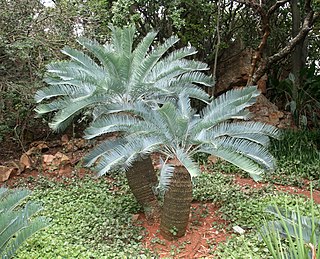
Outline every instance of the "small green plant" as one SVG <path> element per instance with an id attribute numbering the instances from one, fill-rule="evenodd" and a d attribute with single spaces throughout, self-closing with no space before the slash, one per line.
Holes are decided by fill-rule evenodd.
<path id="1" fill-rule="evenodd" d="M 43 207 L 38 204 L 33 202 L 27 202 L 24 207 L 20 207 L 21 203 L 30 195 L 30 191 L 26 190 L 10 190 L 6 188 L 0 188 L 0 255 L 3 259 L 8 258 L 12 258 L 15 254 L 17 250 L 22 244 L 23 242 L 36 232 L 41 229 L 48 225 L 48 220 L 44 217 L 33 217 L 33 215 L 40 211 Z"/>
<path id="2" fill-rule="evenodd" d="M 302 78 L 301 83 L 297 90 L 295 87 L 296 79 L 293 74 L 289 74 L 288 78 L 281 80 L 274 78 L 270 80 L 271 86 L 273 91 L 273 95 L 272 100 L 279 104 L 284 103 L 286 107 L 281 107 L 287 109 L 292 113 L 296 126 L 303 128 L 310 126 L 314 127 L 318 127 L 320 124 L 320 119 L 319 115 L 320 107 L 320 76 L 317 72 L 315 62 L 308 67 L 301 70 L 300 77 Z"/>
<path id="3" fill-rule="evenodd" d="M 170 233 L 174 236 L 176 236 L 178 232 L 178 231 L 177 227 L 173 226 L 170 230 Z"/>
<path id="4" fill-rule="evenodd" d="M 278 167 L 273 174 L 266 175 L 266 179 L 268 182 L 285 185 L 291 185 L 303 187 L 304 183 L 304 178 L 314 182 L 314 189 L 319 189 L 319 185 L 317 181 L 320 177 L 320 166 L 319 162 L 320 156 L 320 130 L 308 131 L 301 130 L 297 131 L 285 130 L 280 141 L 271 140 L 270 148 L 276 159 Z"/>
<path id="5" fill-rule="evenodd" d="M 273 258 L 280 259 L 295 258 L 299 259 L 320 258 L 320 251 L 319 246 L 320 242 L 320 220 L 315 217 L 315 213 L 313 203 L 311 203 L 311 217 L 303 216 L 300 211 L 299 207 L 297 205 L 294 211 L 290 211 L 287 207 L 283 209 L 275 205 L 267 208 L 267 211 L 276 217 L 276 219 L 271 221 L 265 222 L 260 231 L 260 236 L 266 244 Z"/>
<path id="6" fill-rule="evenodd" d="M 77 258 L 81 259 L 94 258 L 136 258 L 151 257 L 151 253 L 141 245 L 141 240 L 143 236 L 142 228 L 138 225 L 133 224 L 132 219 L 132 214 L 136 214 L 141 208 L 135 201 L 126 184 L 126 180 L 124 175 L 117 175 L 113 177 L 94 179 L 90 177 L 68 179 L 63 182 L 56 182 L 43 177 L 36 179 L 34 184 L 35 188 L 29 199 L 40 201 L 44 204 L 44 209 L 40 214 L 46 217 L 50 217 L 51 223 L 44 233 L 37 233 L 29 239 L 19 250 L 15 258 L 21 259 L 38 258 Z"/>

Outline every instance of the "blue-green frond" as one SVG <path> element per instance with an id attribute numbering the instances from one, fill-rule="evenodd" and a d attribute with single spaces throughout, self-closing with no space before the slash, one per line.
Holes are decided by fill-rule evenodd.
<path id="1" fill-rule="evenodd" d="M 124 53 L 126 55 L 130 54 L 132 51 L 132 47 L 134 35 L 136 30 L 134 26 L 130 25 L 126 27 L 121 28 L 114 26 L 110 24 L 109 27 L 112 31 L 111 36 L 111 41 L 114 48 L 116 52 Z"/>
<path id="2" fill-rule="evenodd" d="M 61 84 L 47 86 L 41 89 L 36 92 L 35 97 L 36 102 L 40 102 L 46 99 L 49 99 L 53 97 L 65 96 L 69 96 L 70 98 L 75 99 L 89 96 L 90 95 L 96 90 L 96 86 L 92 84 L 88 83 L 84 84 L 83 83 L 83 87 L 80 87 L 72 85 L 59 85 Z"/>
<path id="3" fill-rule="evenodd" d="M 89 74 L 93 76 L 92 71 L 96 76 L 101 77 L 104 75 L 104 70 L 99 66 L 98 66 L 96 62 L 92 60 L 89 56 L 85 54 L 81 51 L 68 47 L 64 47 L 62 51 L 62 53 L 70 57 L 72 61 L 68 63 L 70 67 L 74 65 L 77 69 L 86 71 Z"/>
<path id="4" fill-rule="evenodd" d="M 275 170 L 275 160 L 274 158 L 268 150 L 263 146 L 254 142 L 243 139 L 239 139 L 235 138 L 226 137 L 224 138 L 216 139 L 215 144 L 219 146 L 217 147 L 223 146 L 224 148 L 231 149 L 238 153 L 240 153 L 252 160 L 266 170 L 271 171 Z"/>
<path id="5" fill-rule="evenodd" d="M 99 160 L 99 162 L 95 168 L 95 171 L 97 171 L 97 176 L 101 176 L 111 171 L 120 170 L 121 170 L 123 164 L 124 158 L 125 160 L 125 155 L 115 151 L 114 149 L 111 153 L 111 151 L 107 153 L 102 155 Z"/>
<path id="6" fill-rule="evenodd" d="M 91 166 L 102 156 L 110 152 L 118 146 L 120 145 L 124 145 L 126 143 L 125 139 L 119 138 L 112 140 L 107 140 L 105 141 L 101 144 L 97 146 L 87 154 L 84 158 L 85 167 L 86 166 Z"/>
<path id="7" fill-rule="evenodd" d="M 233 109 L 237 107 L 239 107 L 239 108 L 235 110 L 242 110 L 245 108 L 250 106 L 255 103 L 256 99 L 256 97 L 261 94 L 260 93 L 255 86 L 249 86 L 251 87 L 247 87 L 240 89 L 234 89 L 227 92 L 221 95 L 212 101 L 202 112 L 202 117 L 204 118 L 213 114 L 217 111 L 225 109 Z"/>
<path id="8" fill-rule="evenodd" d="M 109 171 L 119 169 L 127 170 L 137 158 L 148 154 L 158 149 L 161 144 L 161 139 L 151 136 L 144 136 L 141 138 L 131 138 L 129 142 L 127 142 L 123 145 L 119 145 L 109 152 L 103 154 L 101 159 L 96 167 L 99 175 L 103 175 Z"/>
<path id="9" fill-rule="evenodd" d="M 87 49 L 98 59 L 100 63 L 109 74 L 117 75 L 116 61 L 117 59 L 114 52 L 114 48 L 109 44 L 101 45 L 96 41 L 91 40 L 84 38 L 80 38 L 79 37 L 78 42 Z"/>
<path id="10" fill-rule="evenodd" d="M 131 138 L 132 140 L 127 143 L 125 147 L 127 154 L 126 159 L 123 164 L 123 169 L 128 170 L 137 159 L 137 158 L 147 156 L 145 155 L 150 155 L 150 153 L 157 151 L 162 143 L 162 139 L 157 136 L 143 136 L 140 138 Z"/>
<path id="11" fill-rule="evenodd" d="M 110 111 L 109 107 L 106 103 L 105 105 L 101 104 L 101 105 L 94 107 L 92 111 L 92 120 L 94 121 L 96 120 L 104 115 L 106 115 L 112 113 L 112 111 Z M 117 112 L 119 111 L 114 111 Z"/>
<path id="12" fill-rule="evenodd" d="M 121 131 L 129 131 L 132 126 L 136 124 L 139 124 L 139 119 L 136 118 L 130 115 L 122 114 L 109 114 L 111 115 L 104 116 L 97 119 L 84 131 L 85 135 L 84 138 L 89 139 L 99 136 L 103 134 Z"/>
<path id="13" fill-rule="evenodd" d="M 259 122 L 223 122 L 212 128 L 207 131 L 208 136 L 205 138 L 214 140 L 213 139 L 222 137 L 227 136 L 246 139 L 257 143 L 263 145 L 268 145 L 269 141 L 269 137 L 275 138 L 279 138 L 279 130 L 275 127 L 271 125 L 266 124 Z"/>
<path id="14" fill-rule="evenodd" d="M 197 83 L 209 87 L 214 85 L 215 83 L 214 79 L 210 76 L 209 76 L 202 72 L 197 71 L 193 71 L 191 72 L 185 73 L 182 75 L 173 80 L 170 81 L 170 86 L 173 87 L 177 86 L 178 85 L 190 85 L 194 83 Z"/>
<path id="15" fill-rule="evenodd" d="M 203 63 L 195 61 L 183 59 L 179 60 L 177 60 L 169 62 L 164 62 L 164 60 L 160 60 L 152 69 L 146 78 L 147 81 L 156 81 L 165 79 L 169 80 L 170 79 L 181 75 L 188 72 L 206 70 L 207 66 Z"/>
<path id="16" fill-rule="evenodd" d="M 72 124 L 77 115 L 78 115 L 82 112 L 78 110 L 71 114 L 67 114 L 69 115 L 67 117 L 59 115 L 61 114 L 61 110 L 57 112 L 53 118 L 53 120 L 48 124 L 51 129 L 56 132 L 63 132 L 68 126 Z M 63 117 L 63 119 L 60 118 Z M 56 119 L 57 116 L 57 121 Z"/>
<path id="17" fill-rule="evenodd" d="M 81 99 L 74 102 L 72 100 L 66 101 L 68 100 L 58 100 L 61 101 L 64 105 L 65 103 L 65 107 L 59 107 L 59 110 L 55 115 L 52 121 L 49 125 L 53 130 L 57 131 L 65 129 L 65 128 L 73 118 L 86 108 L 99 104 L 101 102 L 103 103 L 105 100 L 105 95 L 94 95 L 86 98 Z M 55 102 L 55 99 L 54 101 L 48 104 L 49 105 L 53 105 L 51 104 Z M 39 109 L 36 111 L 39 112 Z"/>
<path id="18" fill-rule="evenodd" d="M 191 106 L 190 102 L 190 98 L 189 97 L 185 92 L 181 92 L 178 97 L 177 108 L 177 109 L 179 113 L 182 117 L 190 119 L 194 115 L 195 111 Z"/>
<path id="19" fill-rule="evenodd" d="M 135 67 L 139 66 L 142 62 L 145 57 L 146 57 L 150 50 L 152 43 L 154 40 L 157 34 L 157 32 L 149 32 L 142 40 L 138 45 L 133 52 L 133 57 L 132 66 Z"/>
<path id="20" fill-rule="evenodd" d="M 0 187 L 0 192 L 1 190 L 0 197 L 0 213 L 4 213 L 4 212 L 13 210 L 14 209 L 25 199 L 29 196 L 31 192 L 29 190 L 25 189 L 17 190 L 13 196 L 11 192 L 9 189 L 2 187 Z M 2 228 L 0 228 L 0 229 L 4 229 Z"/>
<path id="21" fill-rule="evenodd" d="M 13 258 L 16 252 L 26 240 L 36 232 L 45 227 L 49 224 L 49 220 L 44 217 L 37 217 L 33 219 L 31 220 L 33 221 L 29 221 L 28 224 L 21 229 L 16 233 L 14 235 L 15 237 L 6 244 L 5 250 L 1 251 L 0 252 L 3 256 L 3 258 Z"/>
<path id="22" fill-rule="evenodd" d="M 201 173 L 199 169 L 199 167 L 186 152 L 185 150 L 180 149 L 176 149 L 175 156 L 176 154 L 176 157 L 181 163 L 188 171 L 191 177 L 192 178 L 197 176 Z"/>
<path id="23" fill-rule="evenodd" d="M 259 165 L 249 158 L 240 153 L 237 152 L 233 149 L 222 146 L 220 146 L 220 147 L 216 149 L 211 147 L 204 148 L 204 149 L 200 151 L 215 155 L 216 156 L 220 158 L 233 164 L 243 170 L 249 173 L 252 178 L 256 181 L 261 180 L 261 176 L 265 171 Z"/>
<path id="24" fill-rule="evenodd" d="M 106 76 L 105 72 L 101 70 L 100 71 L 90 70 L 70 61 L 61 61 L 63 62 L 58 62 L 52 63 L 47 65 L 47 77 L 54 77 L 55 79 L 55 85 L 57 82 L 58 78 L 60 78 L 60 84 L 68 83 L 68 81 L 76 79 L 92 82 L 96 82 L 99 81 Z"/>
<path id="25" fill-rule="evenodd" d="M 4 258 L 13 258 L 16 251 L 26 239 L 40 229 L 48 225 L 48 220 L 43 217 L 32 217 L 37 213 L 43 208 L 39 204 L 32 202 L 27 202 L 24 207 L 20 206 L 22 202 L 26 199 L 30 192 L 29 190 L 23 189 L 9 190 L 6 188 L 0 187 L 0 237 L 1 235 L 0 244 L 0 255 Z"/>
<path id="26" fill-rule="evenodd" d="M 173 51 L 168 54 L 168 56 L 163 59 L 163 62 L 167 63 L 170 62 L 177 60 L 180 60 L 192 55 L 196 54 L 197 52 L 197 50 L 193 47 L 184 47 Z"/>
<path id="27" fill-rule="evenodd" d="M 174 165 L 166 163 L 160 156 L 160 169 L 159 182 L 157 186 L 155 188 L 155 193 L 161 195 L 163 195 L 169 188 L 172 176 L 173 176 L 174 169 Z"/>
<path id="28" fill-rule="evenodd" d="M 110 113 L 127 112 L 129 112 L 142 118 L 146 121 L 151 122 L 153 122 L 155 118 L 156 120 L 157 118 L 157 114 L 154 109 L 151 105 L 149 105 L 145 102 L 141 100 L 139 100 L 135 102 L 118 103 L 114 103 L 108 104 L 108 108 Z"/>
<path id="29" fill-rule="evenodd" d="M 57 99 L 54 100 L 49 103 L 39 104 L 35 109 L 36 112 L 41 115 L 47 113 L 59 110 L 59 109 L 63 109 L 69 105 L 71 101 L 71 100 L 69 97 L 65 96 L 65 97 Z"/>
<path id="30" fill-rule="evenodd" d="M 243 112 L 245 108 L 250 107 L 256 101 L 256 97 L 260 94 L 256 87 L 248 87 L 240 89 L 231 90 L 215 99 L 206 107 L 201 111 L 202 124 L 214 126 L 219 123 L 227 120 L 236 118 L 239 119 L 244 119 L 250 114 L 247 112 Z"/>
<path id="31" fill-rule="evenodd" d="M 164 103 L 166 99 L 167 101 L 169 96 L 169 98 L 171 98 L 176 99 L 179 94 L 179 93 L 183 92 L 191 98 L 197 99 L 209 104 L 210 99 L 210 96 L 201 88 L 194 85 L 177 85 L 174 87 L 169 86 L 168 88 L 160 86 L 162 88 L 159 88 L 159 93 L 154 94 L 153 97 L 159 100 L 159 103 Z"/>
<path id="32" fill-rule="evenodd" d="M 103 73 L 103 72 L 100 66 L 99 66 L 87 55 L 82 52 L 69 47 L 64 47 L 62 51 L 61 52 L 66 55 L 70 57 L 72 61 L 84 68 L 88 71 L 93 71 L 97 74 L 99 73 Z"/>
<path id="33" fill-rule="evenodd" d="M 179 40 L 177 37 L 173 36 L 168 39 L 162 44 L 158 46 L 145 57 L 141 63 L 135 68 L 134 69 L 133 78 L 132 78 L 134 82 L 144 81 L 146 76 L 165 53 Z"/>
<path id="34" fill-rule="evenodd" d="M 163 121 L 170 132 L 174 132 L 176 127 L 176 122 L 179 117 L 179 114 L 177 109 L 176 108 L 175 104 L 171 103 L 167 102 L 169 103 L 165 103 L 162 107 L 157 110 Z"/>

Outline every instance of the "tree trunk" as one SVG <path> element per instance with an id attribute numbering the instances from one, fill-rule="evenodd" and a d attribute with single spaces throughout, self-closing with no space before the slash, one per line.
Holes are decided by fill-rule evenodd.
<path id="1" fill-rule="evenodd" d="M 152 187 L 156 185 L 158 180 L 152 164 L 152 159 L 149 157 L 136 161 L 132 166 L 126 173 L 128 183 L 133 194 L 137 200 L 142 206 L 147 219 L 149 223 L 159 220 L 160 216 L 160 209 L 157 198 L 153 192 Z"/>
<path id="2" fill-rule="evenodd" d="M 295 80 L 293 83 L 292 96 L 292 100 L 296 102 L 296 109 L 293 114 L 296 125 L 299 127 L 299 113 L 300 107 L 299 98 L 299 90 L 302 85 L 301 70 L 305 67 L 306 61 L 306 45 L 307 35 L 305 40 L 298 43 L 295 48 L 292 54 L 292 72 L 295 78 Z M 291 2 L 292 18 L 293 22 L 292 23 L 292 36 L 294 37 L 298 35 L 300 28 L 301 18 L 301 14 L 300 9 L 298 4 L 298 0 L 292 0 Z"/>
<path id="3" fill-rule="evenodd" d="M 190 175 L 184 166 L 175 166 L 173 177 L 172 177 L 169 190 L 165 193 L 164 200 L 163 209 L 161 215 L 160 233 L 166 240 L 172 240 L 184 236 L 188 223 L 189 219 L 190 209 L 192 198 L 192 184 Z"/>
<path id="4" fill-rule="evenodd" d="M 144 210 L 148 222 L 152 222 L 157 221 L 160 217 L 160 208 L 156 197 L 152 189 L 152 187 L 156 185 L 158 180 L 155 172 L 153 166 L 151 158 L 147 156 L 147 158 L 142 159 L 135 162 L 130 169 L 126 172 L 126 176 L 128 181 L 129 186 L 132 192 L 137 200 L 142 206 Z"/>

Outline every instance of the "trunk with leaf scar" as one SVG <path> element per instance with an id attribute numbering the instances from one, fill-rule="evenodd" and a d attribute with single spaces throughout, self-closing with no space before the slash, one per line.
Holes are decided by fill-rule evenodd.
<path id="1" fill-rule="evenodd" d="M 163 237 L 168 240 L 172 240 L 184 236 L 189 220 L 190 208 L 192 200 L 192 184 L 190 175 L 184 166 L 175 166 L 173 177 L 171 179 L 169 190 L 165 193 L 164 200 L 163 209 L 161 215 L 161 219 L 160 232 Z"/>
<path id="2" fill-rule="evenodd" d="M 152 187 L 156 185 L 158 180 L 150 157 L 146 157 L 148 158 L 141 159 L 134 162 L 131 168 L 126 172 L 126 176 L 128 181 L 128 184 L 132 192 L 137 200 L 142 206 L 144 210 L 146 217 L 149 222 L 157 221 L 160 217 L 160 210 L 159 206 L 158 201 L 152 189 Z"/>

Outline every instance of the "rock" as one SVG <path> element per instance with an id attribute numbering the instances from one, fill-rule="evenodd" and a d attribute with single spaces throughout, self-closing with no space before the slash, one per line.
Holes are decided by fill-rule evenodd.
<path id="1" fill-rule="evenodd" d="M 0 166 L 0 182 L 4 182 L 8 180 L 13 173 L 17 173 L 19 169 L 16 167 L 10 167 L 4 166 Z"/>
<path id="2" fill-rule="evenodd" d="M 21 155 L 19 163 L 20 163 L 20 172 L 22 172 L 26 169 L 27 169 L 31 168 L 33 163 L 30 157 L 27 153 L 25 153 Z"/>
<path id="3" fill-rule="evenodd" d="M 276 126 L 280 128 L 287 128 L 291 127 L 292 123 L 292 119 L 291 114 L 287 112 L 279 111 L 278 107 L 274 104 L 269 101 L 265 96 L 261 94 L 257 99 L 256 103 L 248 109 L 252 112 L 254 121 L 258 121 L 262 122 Z"/>
<path id="4" fill-rule="evenodd" d="M 69 157 L 64 154 L 60 152 L 58 152 L 54 155 L 43 155 L 42 167 L 46 170 L 52 171 L 59 170 L 61 170 L 61 172 L 59 171 L 60 173 L 64 172 L 69 172 L 71 167 L 69 166 L 71 162 Z"/>

